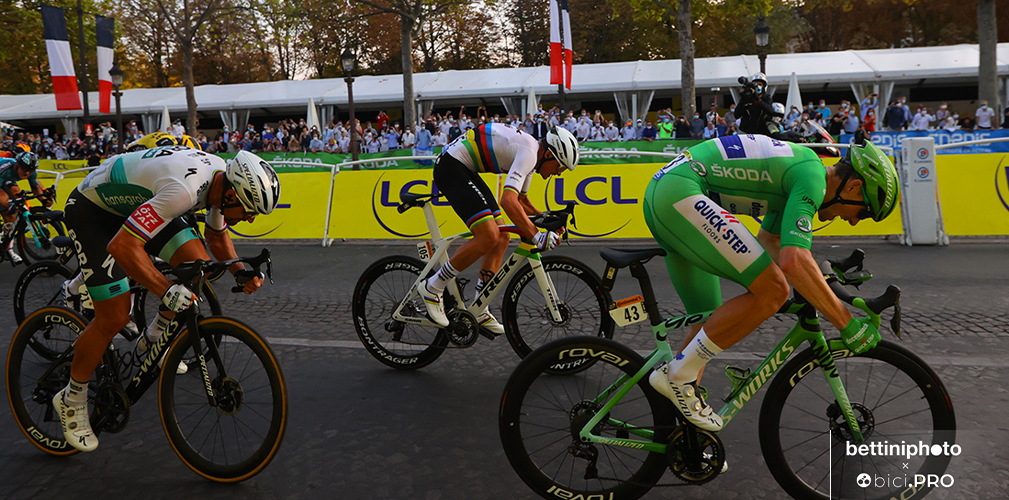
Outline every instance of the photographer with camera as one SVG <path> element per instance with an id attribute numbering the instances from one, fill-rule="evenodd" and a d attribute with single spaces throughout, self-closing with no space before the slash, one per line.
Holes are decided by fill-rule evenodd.
<path id="1" fill-rule="evenodd" d="M 773 108 L 773 101 L 766 91 L 767 83 L 765 76 L 761 73 L 755 73 L 749 80 L 744 76 L 739 77 L 738 81 L 742 86 L 739 106 L 737 110 L 737 115 L 741 120 L 739 129 L 744 133 L 749 134 L 771 135 L 772 131 L 768 127 L 768 123 L 774 123 L 773 118 L 784 118 L 783 112 L 776 112 Z"/>

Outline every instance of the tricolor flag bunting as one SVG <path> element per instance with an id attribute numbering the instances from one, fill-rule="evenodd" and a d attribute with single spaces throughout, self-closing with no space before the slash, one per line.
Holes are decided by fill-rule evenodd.
<path id="1" fill-rule="evenodd" d="M 45 39 L 56 103 L 57 110 L 77 110 L 82 109 L 76 79 L 63 9 L 42 4 L 41 9 Z"/>
<path id="2" fill-rule="evenodd" d="M 571 29 L 571 25 L 567 0 L 561 0 L 561 6 L 563 26 L 563 56 L 565 68 L 565 75 L 564 82 L 569 91 L 571 88 L 571 84 L 573 57 Z"/>
<path id="3" fill-rule="evenodd" d="M 550 0 L 550 84 L 564 84 L 563 59 L 561 38 L 560 15 L 557 0 Z"/>
<path id="4" fill-rule="evenodd" d="M 113 41 L 114 19 L 112 18 L 96 15 L 97 63 L 98 67 L 99 89 L 99 113 L 111 113 L 110 105 L 112 88 L 112 83 L 110 73 L 113 62 Z"/>

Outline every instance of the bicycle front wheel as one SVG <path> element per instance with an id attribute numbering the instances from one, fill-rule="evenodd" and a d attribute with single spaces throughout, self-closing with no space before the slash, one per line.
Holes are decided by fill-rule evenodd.
<path id="1" fill-rule="evenodd" d="M 932 369 L 913 353 L 890 342 L 882 341 L 874 349 L 853 358 L 846 349 L 832 350 L 837 377 L 842 381 L 865 441 L 854 442 L 813 349 L 806 349 L 786 364 L 772 382 L 762 404 L 759 423 L 761 449 L 772 475 L 789 495 L 797 499 L 856 498 L 884 498 L 921 499 L 933 488 L 925 484 L 914 486 L 915 474 L 942 476 L 950 461 L 949 454 L 917 454 L 920 444 L 930 449 L 935 445 L 954 445 L 956 426 L 954 410 L 945 387 Z M 859 449 L 863 444 L 882 452 L 851 454 L 851 448 Z M 916 457 L 894 452 L 902 446 L 915 447 Z"/>
<path id="2" fill-rule="evenodd" d="M 34 224 L 27 224 L 24 230 L 18 235 L 17 242 L 21 256 L 34 262 L 46 260 L 54 260 L 57 256 L 60 250 L 50 241 L 53 237 L 65 234 L 59 222 L 46 224 L 36 220 Z M 35 229 L 37 225 L 39 229 L 37 233 Z"/>
<path id="3" fill-rule="evenodd" d="M 13 301 L 14 315 L 18 325 L 22 322 L 28 314 L 44 307 L 51 306 L 64 306 L 61 295 L 61 287 L 63 283 L 73 277 L 73 272 L 68 268 L 57 261 L 43 261 L 31 265 L 21 274 L 15 286 Z"/>
<path id="4" fill-rule="evenodd" d="M 610 398 L 602 392 L 623 377 L 625 381 L 641 369 L 645 361 L 631 349 L 608 339 L 579 337 L 554 341 L 533 352 L 520 363 L 507 382 L 501 401 L 499 423 L 500 436 L 507 458 L 518 475 L 534 491 L 545 498 L 581 498 L 636 499 L 646 493 L 661 477 L 668 465 L 664 454 L 639 449 L 581 442 L 577 434 Z M 676 411 L 669 402 L 650 387 L 646 379 L 642 379 L 619 401 L 593 431 L 597 436 L 666 443 L 676 424 Z M 588 365 L 574 375 L 555 375 L 567 364 Z M 590 473 L 593 456 L 597 473 Z"/>
<path id="5" fill-rule="evenodd" d="M 562 338 L 585 335 L 606 338 L 613 338 L 614 324 L 607 311 L 611 300 L 608 292 L 602 288 L 598 275 L 589 267 L 575 259 L 559 256 L 544 256 L 541 262 L 554 288 L 553 292 L 559 304 L 561 320 L 557 321 L 551 314 L 531 266 L 526 264 L 508 284 L 503 297 L 503 316 L 505 332 L 511 346 L 520 357 L 524 357 L 544 344 Z"/>
<path id="6" fill-rule="evenodd" d="M 8 353 L 6 368 L 6 381 L 9 400 L 16 422 L 24 434 L 37 447 L 50 455 L 65 456 L 78 452 L 65 440 L 59 416 L 54 413 L 52 398 L 69 383 L 73 355 L 63 356 L 70 350 L 87 323 L 85 319 L 76 312 L 61 307 L 47 307 L 30 314 L 15 332 Z"/>
<path id="7" fill-rule="evenodd" d="M 448 343 L 448 338 L 444 331 L 435 327 L 418 325 L 394 320 L 392 314 L 408 294 L 425 266 L 419 259 L 405 256 L 390 256 L 373 263 L 361 276 L 355 288 L 352 307 L 354 324 L 360 339 L 368 351 L 383 364 L 398 369 L 417 369 L 427 366 L 443 354 Z M 401 311 L 405 317 L 426 318 L 426 307 L 422 298 L 416 295 Z"/>
<path id="8" fill-rule="evenodd" d="M 254 476 L 269 464 L 279 449 L 286 427 L 288 412 L 288 398 L 280 365 L 266 341 L 249 327 L 235 319 L 223 317 L 209 317 L 199 322 L 201 338 L 221 339 L 217 344 L 221 365 L 207 352 L 206 343 L 203 354 L 206 363 L 210 385 L 216 397 L 216 407 L 209 404 L 204 376 L 199 364 L 192 365 L 187 374 L 179 375 L 173 369 L 162 370 L 159 388 L 159 400 L 162 423 L 173 449 L 186 465 L 202 477 L 219 482 L 239 482 Z M 181 332 L 168 351 L 164 366 L 175 367 L 192 351 L 191 331 Z"/>

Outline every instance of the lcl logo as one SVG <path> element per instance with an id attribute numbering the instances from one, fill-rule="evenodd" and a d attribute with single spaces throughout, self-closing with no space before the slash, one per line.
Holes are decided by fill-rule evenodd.
<path id="1" fill-rule="evenodd" d="M 1004 155 L 996 169 L 995 174 L 995 184 L 996 192 L 1001 202 L 1006 209 L 1009 210 L 1009 203 L 1007 203 L 1007 198 L 1009 198 L 1009 165 L 1005 165 L 1007 155 Z M 1002 195 L 1004 191 L 1006 195 Z"/>
<path id="2" fill-rule="evenodd" d="M 551 178 L 547 180 L 547 186 L 544 193 L 544 201 L 546 205 L 546 210 L 562 207 L 570 202 L 587 206 L 638 204 L 640 199 L 631 197 L 625 197 L 622 187 L 622 180 L 620 176 L 590 176 L 579 181 L 575 184 L 573 192 L 567 187 L 564 178 Z M 568 230 L 573 234 L 580 237 L 600 237 L 612 235 L 630 223 L 631 218 L 616 227 L 596 233 L 580 232 L 569 227 Z M 589 187 L 595 184 L 609 185 L 609 196 L 594 198 L 588 194 Z M 573 198 L 569 197 L 573 194 Z"/>

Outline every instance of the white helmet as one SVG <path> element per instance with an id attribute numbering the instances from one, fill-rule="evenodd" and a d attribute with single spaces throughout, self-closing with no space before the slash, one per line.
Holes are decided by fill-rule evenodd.
<path id="1" fill-rule="evenodd" d="M 773 111 L 776 113 L 779 113 L 783 115 L 785 114 L 785 108 L 783 104 L 781 103 L 776 102 L 772 104 Z"/>
<path id="2" fill-rule="evenodd" d="M 579 147 L 576 137 L 569 131 L 560 127 L 550 126 L 546 135 L 545 142 L 547 147 L 558 161 L 561 166 L 573 171 L 577 166 L 579 159 Z"/>
<path id="3" fill-rule="evenodd" d="M 754 82 L 760 81 L 763 82 L 766 86 L 767 82 L 765 75 L 761 72 L 757 72 L 751 76 L 750 81 Z"/>
<path id="4" fill-rule="evenodd" d="M 269 164 L 253 153 L 242 150 L 227 162 L 226 177 L 234 188 L 241 204 L 249 211 L 265 215 L 271 213 L 277 205 L 280 194 L 280 184 L 277 174 Z"/>

